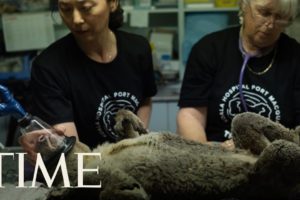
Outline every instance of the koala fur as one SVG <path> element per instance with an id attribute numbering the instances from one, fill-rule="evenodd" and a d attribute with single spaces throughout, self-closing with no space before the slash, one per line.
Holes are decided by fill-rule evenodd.
<path id="1" fill-rule="evenodd" d="M 299 135 L 297 130 L 289 130 L 281 125 L 259 115 L 251 113 L 244 113 L 236 116 L 232 124 L 232 131 L 235 144 L 238 148 L 234 150 L 227 150 L 217 146 L 211 146 L 186 140 L 173 133 L 159 133 L 151 132 L 146 135 L 138 118 L 128 111 L 122 111 L 117 114 L 118 119 L 115 128 L 126 137 L 133 137 L 114 144 L 104 144 L 97 147 L 92 152 L 100 152 L 102 160 L 85 159 L 85 168 L 94 168 L 99 167 L 99 174 L 86 174 L 84 178 L 86 184 L 96 185 L 101 181 L 103 187 L 99 189 L 74 189 L 57 187 L 51 191 L 48 199 L 71 199 L 130 200 L 149 200 L 176 199 L 180 200 L 205 199 L 293 199 L 299 198 L 298 192 L 300 176 L 300 158 Z M 76 183 L 77 162 L 74 152 L 91 152 L 84 144 L 77 142 L 67 157 L 70 180 Z M 144 135 L 137 136 L 140 130 Z"/>

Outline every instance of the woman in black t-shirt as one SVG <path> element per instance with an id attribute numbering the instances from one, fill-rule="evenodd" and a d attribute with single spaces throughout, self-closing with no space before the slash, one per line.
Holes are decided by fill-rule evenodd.
<path id="1" fill-rule="evenodd" d="M 155 95 L 156 89 L 153 73 L 151 50 L 147 40 L 140 36 L 117 30 L 121 25 L 123 12 L 118 0 L 57 0 L 53 3 L 57 6 L 62 19 L 71 32 L 71 33 L 51 45 L 40 54 L 34 61 L 32 66 L 31 87 L 33 94 L 33 113 L 56 128 L 64 131 L 65 135 L 77 137 L 82 142 L 93 148 L 99 144 L 107 141 L 114 142 L 120 140 L 114 131 L 114 116 L 119 109 L 124 108 L 132 111 L 137 114 L 147 127 L 151 110 L 151 97 Z"/>
<path id="2" fill-rule="evenodd" d="M 279 122 L 288 127 L 293 128 L 300 124 L 300 61 L 299 57 L 300 45 L 293 39 L 283 33 L 286 27 L 292 23 L 297 13 L 297 0 L 241 0 L 239 5 L 240 9 L 239 15 L 242 27 L 234 27 L 207 35 L 194 45 L 187 63 L 179 102 L 180 110 L 177 117 L 178 132 L 186 138 L 204 143 L 217 143 L 227 148 L 234 148 L 234 144 L 230 138 L 230 126 L 232 118 L 237 114 L 246 111 L 255 112 Z"/>

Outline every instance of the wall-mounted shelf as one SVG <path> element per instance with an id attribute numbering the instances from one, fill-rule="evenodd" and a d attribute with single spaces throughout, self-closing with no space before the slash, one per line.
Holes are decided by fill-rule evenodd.
<path id="1" fill-rule="evenodd" d="M 198 14 L 200 19 L 202 14 L 205 19 L 206 14 L 219 15 L 223 17 L 224 15 L 228 15 L 228 25 L 237 24 L 238 20 L 237 13 L 239 8 L 235 7 L 227 7 L 223 8 L 217 7 L 208 8 L 204 7 L 194 8 L 187 8 L 183 0 L 177 2 L 177 7 L 167 8 L 157 8 L 153 7 L 147 8 L 136 8 L 132 6 L 128 7 L 125 7 L 125 11 L 128 15 L 128 19 L 129 21 L 127 25 L 130 26 L 130 14 L 136 11 L 141 12 L 148 14 L 149 19 L 149 23 L 147 27 L 143 27 L 146 29 L 155 29 L 165 27 L 169 28 L 169 29 L 173 27 L 174 32 L 176 41 L 174 41 L 174 47 L 177 52 L 177 57 L 173 59 L 178 59 L 180 63 L 180 76 L 182 80 L 182 78 L 186 57 L 187 52 L 185 52 L 187 48 L 192 48 L 190 43 L 190 47 L 186 47 L 186 36 L 188 32 L 195 31 L 187 26 L 187 21 L 188 23 L 190 17 Z M 226 27 L 227 25 L 224 26 L 220 26 L 220 29 Z M 207 29 L 209 27 L 203 27 L 203 29 Z M 141 27 L 136 28 L 141 30 Z M 236 18 L 235 21 L 231 19 Z M 194 27 L 198 29 L 200 27 Z M 210 21 L 209 17 L 207 20 Z M 196 39 L 200 39 L 200 37 Z"/>
<path id="2" fill-rule="evenodd" d="M 148 9 L 144 8 L 138 8 L 130 7 L 132 8 L 128 8 L 122 9 L 125 11 L 123 12 L 131 13 L 133 11 L 142 11 L 150 13 L 177 13 L 178 11 L 178 9 L 176 8 L 158 8 L 152 7 Z"/>
<path id="3" fill-rule="evenodd" d="M 237 12 L 238 10 L 239 9 L 235 7 L 233 8 L 184 8 L 184 12 L 188 12 L 186 13 L 191 12 Z"/>

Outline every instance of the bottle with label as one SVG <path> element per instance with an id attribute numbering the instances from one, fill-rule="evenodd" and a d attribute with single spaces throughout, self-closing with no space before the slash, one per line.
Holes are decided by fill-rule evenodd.
<path id="1" fill-rule="evenodd" d="M 30 145 L 32 150 L 36 153 L 40 153 L 42 158 L 45 163 L 51 162 L 52 158 L 56 160 L 60 157 L 61 153 L 68 151 L 73 145 L 75 141 L 75 137 L 67 137 L 60 133 L 48 124 L 39 118 L 28 113 L 24 117 L 18 120 L 19 127 L 22 134 L 19 139 L 21 145 L 27 146 Z"/>
<path id="2" fill-rule="evenodd" d="M 34 152 L 34 154 L 40 153 L 45 163 L 49 163 L 58 159 L 61 153 L 66 153 L 71 149 L 75 142 L 75 137 L 69 137 L 65 136 L 61 133 L 42 120 L 37 117 L 25 112 L 21 105 L 15 100 L 7 88 L 1 85 L 0 86 L 0 116 L 12 114 L 17 120 L 20 127 L 20 131 L 22 134 L 19 139 L 21 145 L 24 149 L 26 151 Z M 31 162 L 35 162 L 35 160 L 31 160 Z M 30 156 L 27 158 L 32 159 Z"/>

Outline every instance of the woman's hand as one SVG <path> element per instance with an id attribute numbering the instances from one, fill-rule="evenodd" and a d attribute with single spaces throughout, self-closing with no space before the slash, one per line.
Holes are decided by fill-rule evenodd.
<path id="1" fill-rule="evenodd" d="M 27 153 L 26 158 L 30 163 L 34 165 L 36 161 L 37 157 L 37 153 L 41 152 L 41 145 L 45 145 L 42 148 L 51 150 L 53 148 L 54 148 L 49 138 L 54 138 L 65 134 L 62 130 L 55 129 L 54 131 L 49 129 L 44 129 L 40 130 L 29 132 L 19 137 L 19 143 L 22 147 L 25 152 Z"/>
<path id="2" fill-rule="evenodd" d="M 27 153 L 26 158 L 30 163 L 34 165 L 36 161 L 37 155 L 37 143 L 40 139 L 41 138 L 46 136 L 49 134 L 48 131 L 42 130 L 38 130 L 40 131 L 35 131 L 27 133 L 19 137 L 19 143 L 22 147 L 25 152 Z"/>
<path id="3" fill-rule="evenodd" d="M 232 139 L 228 140 L 227 140 L 223 142 L 220 144 L 221 146 L 222 147 L 229 150 L 234 150 L 235 149 L 235 145 Z"/>

